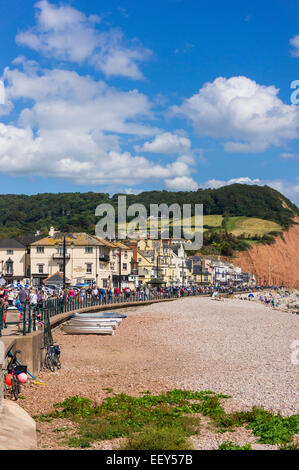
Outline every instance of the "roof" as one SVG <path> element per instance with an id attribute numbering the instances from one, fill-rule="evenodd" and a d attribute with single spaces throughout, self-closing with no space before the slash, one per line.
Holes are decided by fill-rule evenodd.
<path id="1" fill-rule="evenodd" d="M 110 248 L 115 248 L 115 244 L 112 242 L 108 240 L 101 238 L 97 236 L 94 236 L 95 239 L 101 244 Z"/>
<path id="2" fill-rule="evenodd" d="M 132 250 L 132 248 L 119 241 L 117 241 L 113 243 L 115 249 L 116 248 L 122 248 L 120 249 L 128 251 Z"/>
<path id="3" fill-rule="evenodd" d="M 47 278 L 42 282 L 46 283 L 57 282 L 63 282 L 63 276 L 58 272 L 55 273 Z M 66 281 L 69 281 L 67 278 Z"/>
<path id="4" fill-rule="evenodd" d="M 23 236 L 19 236 L 15 237 L 15 241 L 16 240 L 27 247 L 28 246 L 34 242 L 44 237 L 40 235 L 25 235 Z"/>
<path id="5" fill-rule="evenodd" d="M 102 244 L 97 238 L 86 233 L 68 233 L 56 232 L 52 237 L 48 236 L 37 241 L 31 244 L 31 246 L 48 246 L 63 245 L 65 236 L 66 241 L 66 245 L 85 246 L 97 246 Z"/>
<path id="6" fill-rule="evenodd" d="M 15 239 L 14 238 L 10 239 L 0 238 L 0 250 L 1 248 L 8 249 L 24 249 L 25 247 L 26 246 Z"/>

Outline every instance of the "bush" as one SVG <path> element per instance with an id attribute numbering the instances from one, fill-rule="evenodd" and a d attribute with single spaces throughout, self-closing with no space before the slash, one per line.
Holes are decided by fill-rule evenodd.
<path id="1" fill-rule="evenodd" d="M 194 447 L 190 439 L 187 439 L 182 428 L 161 428 L 154 426 L 150 426 L 145 428 L 142 432 L 136 434 L 129 437 L 127 443 L 123 446 L 122 450 L 170 450 L 174 451 L 179 450 L 192 450 Z"/>

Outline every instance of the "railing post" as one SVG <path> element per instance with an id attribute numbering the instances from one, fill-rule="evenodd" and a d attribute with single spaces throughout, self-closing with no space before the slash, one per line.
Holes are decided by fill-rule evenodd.
<path id="1" fill-rule="evenodd" d="M 29 305 L 25 303 L 23 310 L 23 336 L 26 336 L 26 327 L 27 311 L 27 305 Z"/>
<path id="2" fill-rule="evenodd" d="M 28 305 L 29 309 L 28 325 L 28 334 L 32 333 L 31 332 L 32 322 L 32 314 L 31 307 L 32 306 Z"/>
<path id="3" fill-rule="evenodd" d="M 4 316 L 4 309 L 2 306 L 0 309 L 0 338 L 2 335 L 3 324 L 4 318 L 3 318 Z"/>
<path id="4" fill-rule="evenodd" d="M 36 309 L 34 306 L 33 311 L 33 331 L 36 331 L 37 327 L 36 329 Z"/>

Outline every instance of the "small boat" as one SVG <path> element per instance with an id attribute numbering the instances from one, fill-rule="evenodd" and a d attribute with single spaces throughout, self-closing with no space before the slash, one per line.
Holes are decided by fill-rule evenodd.
<path id="1" fill-rule="evenodd" d="M 78 326 L 70 324 L 64 324 L 63 327 L 63 331 L 68 334 L 73 335 L 91 334 L 104 335 L 114 335 L 115 333 L 114 328 L 111 326 L 88 326 L 80 325 Z"/>
<path id="2" fill-rule="evenodd" d="M 107 327 L 111 327 L 115 330 L 119 325 L 119 323 L 115 320 L 116 321 L 111 320 L 101 319 L 97 318 L 99 319 L 86 319 L 82 320 L 72 319 L 69 323 L 70 325 L 87 327 L 90 326 Z"/>
<path id="3" fill-rule="evenodd" d="M 80 316 L 73 316 L 75 317 L 71 317 L 70 321 L 75 322 L 82 323 L 89 322 L 96 323 L 103 322 L 113 324 L 117 324 L 118 327 L 123 320 L 122 318 L 102 317 L 85 317 L 81 318 Z"/>
<path id="4" fill-rule="evenodd" d="M 102 312 L 94 313 L 90 312 L 91 313 L 75 313 L 71 316 L 73 317 L 77 317 L 84 318 L 88 317 L 89 318 L 120 318 L 124 319 L 127 318 L 127 315 L 117 313 L 109 312 Z"/>

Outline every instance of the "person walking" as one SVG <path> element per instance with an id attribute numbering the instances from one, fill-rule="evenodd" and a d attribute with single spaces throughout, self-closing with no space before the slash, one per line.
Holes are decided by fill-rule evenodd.
<path id="1" fill-rule="evenodd" d="M 111 288 L 109 287 L 107 292 L 108 296 L 108 303 L 112 303 L 112 299 L 113 293 Z"/>
<path id="2" fill-rule="evenodd" d="M 24 288 L 21 288 L 20 292 L 19 290 L 19 299 L 23 308 L 25 308 L 27 298 L 27 294 Z"/>

